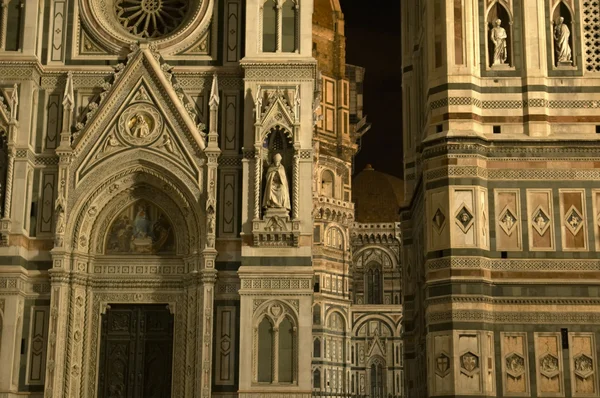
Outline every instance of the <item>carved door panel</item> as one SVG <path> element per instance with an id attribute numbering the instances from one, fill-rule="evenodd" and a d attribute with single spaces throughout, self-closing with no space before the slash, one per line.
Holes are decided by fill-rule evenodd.
<path id="1" fill-rule="evenodd" d="M 112 305 L 102 317 L 98 398 L 171 398 L 171 393 L 172 352 L 173 346 L 173 317 L 164 305 Z"/>

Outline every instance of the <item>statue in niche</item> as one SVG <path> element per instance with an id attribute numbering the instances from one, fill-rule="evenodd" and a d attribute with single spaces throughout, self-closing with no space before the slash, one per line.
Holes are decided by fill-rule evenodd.
<path id="1" fill-rule="evenodd" d="M 277 208 L 290 210 L 289 186 L 287 180 L 284 166 L 281 164 L 282 158 L 281 154 L 277 153 L 273 156 L 273 162 L 269 167 L 266 173 L 265 189 L 263 199 L 263 208 Z"/>
<path id="2" fill-rule="evenodd" d="M 494 50 L 493 61 L 492 65 L 504 65 L 508 59 L 507 44 L 507 33 L 505 29 L 501 26 L 501 20 L 497 18 L 494 22 L 494 25 L 490 32 L 490 39 L 494 45 Z"/>
<path id="3" fill-rule="evenodd" d="M 555 48 L 557 63 L 557 65 L 566 64 L 571 64 L 572 60 L 572 53 L 571 48 L 569 43 L 570 37 L 570 31 L 568 27 L 564 22 L 564 17 L 560 17 L 556 23 L 555 21 L 554 32 Z"/>

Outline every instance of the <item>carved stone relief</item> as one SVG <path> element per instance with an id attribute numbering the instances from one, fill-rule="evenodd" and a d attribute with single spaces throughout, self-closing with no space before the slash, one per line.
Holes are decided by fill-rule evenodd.
<path id="1" fill-rule="evenodd" d="M 506 190 L 494 189 L 495 198 L 496 230 L 496 249 L 501 251 L 506 250 L 522 250 L 522 232 L 520 210 L 520 190 L 516 189 L 510 190 Z"/>
<path id="2" fill-rule="evenodd" d="M 588 245 L 587 232 L 585 190 L 581 189 L 577 190 L 566 190 L 559 190 L 562 237 L 563 250 L 587 250 Z"/>
<path id="3" fill-rule="evenodd" d="M 564 396 L 564 379 L 562 365 L 562 355 L 561 338 L 560 333 L 534 333 L 535 345 L 538 396 Z"/>
<path id="4" fill-rule="evenodd" d="M 527 191 L 528 224 L 529 230 L 530 250 L 554 250 L 554 229 L 552 217 L 553 211 L 552 198 L 552 194 L 551 190 L 536 190 L 532 189 Z"/>
<path id="5" fill-rule="evenodd" d="M 511 333 L 507 332 L 501 332 L 502 367 L 503 377 L 503 390 L 505 395 L 510 396 L 518 396 L 529 395 L 530 384 L 529 383 L 529 374 L 527 346 L 527 334 L 516 332 Z"/>
<path id="6" fill-rule="evenodd" d="M 597 373 L 596 350 L 595 335 L 592 333 L 581 333 L 573 332 L 569 334 L 569 346 L 571 378 L 571 391 L 574 397 L 590 397 L 598 395 L 598 378 Z"/>

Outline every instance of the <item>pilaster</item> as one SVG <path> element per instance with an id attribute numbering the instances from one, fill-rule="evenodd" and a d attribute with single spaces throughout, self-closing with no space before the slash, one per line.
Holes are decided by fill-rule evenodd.
<path id="1" fill-rule="evenodd" d="M 17 392 L 18 388 L 19 373 L 21 361 L 21 345 L 23 326 L 24 298 L 18 295 L 12 296 L 2 296 L 3 306 L 1 309 L 3 314 L 2 325 L 2 331 L 0 345 L 2 349 L 0 352 L 0 361 L 3 365 L 0 374 L 0 393 Z"/>

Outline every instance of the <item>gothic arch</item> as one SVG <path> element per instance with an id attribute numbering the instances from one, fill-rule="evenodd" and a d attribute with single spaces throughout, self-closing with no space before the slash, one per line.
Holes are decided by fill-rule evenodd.
<path id="1" fill-rule="evenodd" d="M 270 319 L 272 323 L 276 326 L 284 319 L 281 318 L 285 315 L 290 315 L 293 322 L 297 325 L 297 321 L 299 315 L 295 308 L 286 302 L 279 300 L 275 299 L 273 300 L 269 300 L 259 305 L 254 312 L 254 319 L 253 323 L 255 326 L 266 316 Z M 278 315 L 273 309 L 274 306 L 280 306 L 282 310 Z"/>
<path id="2" fill-rule="evenodd" d="M 551 39 L 553 52 L 552 54 L 553 65 L 558 65 L 558 58 L 556 52 L 556 42 L 554 38 L 555 33 L 554 32 L 556 22 L 558 21 L 560 17 L 564 18 L 564 24 L 568 27 L 570 35 L 568 40 L 570 48 L 572 52 L 571 59 L 573 63 L 577 56 L 577 47 L 575 44 L 576 36 L 578 32 L 574 25 L 575 13 L 574 11 L 567 1 L 560 0 L 555 5 L 550 13 L 552 21 L 551 22 Z"/>
<path id="3" fill-rule="evenodd" d="M 284 383 L 292 383 L 297 381 L 298 373 L 298 313 L 293 306 L 281 300 L 269 300 L 257 306 L 253 318 L 254 339 L 252 357 L 253 378 L 254 382 L 269 383 L 279 384 L 279 380 Z M 287 322 L 291 327 L 287 342 L 288 346 L 288 355 L 291 355 L 291 360 L 280 361 L 281 351 L 281 344 L 283 336 L 279 326 Z M 261 328 L 262 324 L 266 319 L 271 326 L 271 332 L 273 336 L 270 340 L 263 337 Z M 264 373 L 264 362 L 261 368 L 259 361 L 262 360 L 271 360 L 271 372 Z M 262 351 L 263 345 L 270 341 L 272 345 L 269 350 Z M 261 353 L 265 354 L 266 352 L 270 352 L 273 357 L 269 359 L 265 358 L 261 358 Z M 287 372 L 290 380 L 281 380 L 281 376 Z M 265 377 L 270 378 L 270 382 L 264 379 Z M 285 369 L 289 365 L 289 369 Z"/>
<path id="4" fill-rule="evenodd" d="M 376 314 L 365 314 L 356 320 L 353 327 L 352 332 L 353 336 L 357 336 L 359 331 L 362 327 L 364 325 L 371 321 L 377 320 L 382 321 L 389 330 L 391 336 L 396 337 L 400 337 L 396 335 L 397 329 L 393 321 L 388 317 L 384 315 Z"/>
<path id="5" fill-rule="evenodd" d="M 383 366 L 385 369 L 387 366 L 387 364 L 385 359 L 379 355 L 374 355 L 368 358 L 370 359 L 367 362 L 367 368 L 369 368 L 374 364 L 379 364 Z"/>
<path id="6" fill-rule="evenodd" d="M 348 317 L 344 310 L 344 308 L 340 306 L 336 305 L 331 305 L 333 306 L 329 306 L 325 312 L 325 319 L 326 319 L 334 312 L 338 312 L 341 316 L 346 325 L 348 325 Z"/>
<path id="7" fill-rule="evenodd" d="M 325 238 L 324 240 L 327 247 L 336 249 L 344 251 L 346 250 L 346 238 L 342 228 L 336 224 L 332 223 L 333 225 L 328 226 L 324 233 Z M 341 242 L 337 241 L 341 240 Z"/>
<path id="8" fill-rule="evenodd" d="M 370 244 L 361 248 L 353 254 L 353 263 L 356 264 L 358 260 L 363 253 L 368 250 L 378 250 L 382 252 L 389 257 L 391 264 L 391 268 L 393 269 L 399 266 L 399 260 L 398 262 L 397 254 L 387 247 L 382 245 L 374 245 Z"/>
<path id="9" fill-rule="evenodd" d="M 72 206 L 73 219 L 66 226 L 65 235 L 66 239 L 72 238 L 72 247 L 81 252 L 102 254 L 103 250 L 99 248 L 104 238 L 102 231 L 106 230 L 113 217 L 126 206 L 145 196 L 155 200 L 158 207 L 170 214 L 172 223 L 181 227 L 178 236 L 177 254 L 184 255 L 200 249 L 200 244 L 204 213 L 199 203 L 200 192 L 197 187 L 193 193 L 189 188 L 189 184 L 182 183 L 181 175 L 178 176 L 158 165 L 145 162 L 129 162 L 92 189 L 87 189 L 85 183 L 77 190 L 82 192 Z"/>
<path id="10" fill-rule="evenodd" d="M 514 17 L 511 11 L 510 4 L 505 0 L 494 0 L 489 6 L 486 11 L 485 17 L 486 33 L 485 38 L 487 59 L 486 64 L 489 68 L 492 64 L 493 58 L 493 48 L 489 32 L 494 25 L 494 21 L 499 18 L 502 22 L 502 26 L 505 30 L 507 35 L 506 41 L 507 47 L 507 57 L 506 64 L 514 67 L 513 40 L 513 27 Z"/>
<path id="11" fill-rule="evenodd" d="M 325 327 L 329 328 L 329 322 L 333 316 L 339 316 L 341 320 L 344 334 L 348 329 L 348 326 L 347 319 L 343 312 L 336 308 L 331 308 L 333 309 L 329 309 L 326 313 L 325 323 Z"/>
<path id="12" fill-rule="evenodd" d="M 321 176 L 320 180 L 321 182 L 319 191 L 322 196 L 326 196 L 335 199 L 337 198 L 336 192 L 336 188 L 335 173 L 328 168 L 324 168 L 321 172 Z"/>

